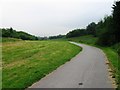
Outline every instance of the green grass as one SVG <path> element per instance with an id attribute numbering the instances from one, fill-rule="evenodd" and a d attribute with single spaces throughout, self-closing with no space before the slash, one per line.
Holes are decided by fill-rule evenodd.
<path id="1" fill-rule="evenodd" d="M 93 35 L 85 35 L 87 36 L 82 36 L 78 37 L 68 38 L 67 40 L 76 42 L 83 43 L 91 45 L 94 45 L 97 39 L 98 38 L 91 36 Z"/>
<path id="2" fill-rule="evenodd" d="M 113 70 L 116 77 L 115 76 L 117 83 L 119 83 L 120 85 L 120 65 L 118 65 L 120 62 L 120 58 L 117 52 L 118 47 L 117 49 L 116 44 L 115 46 L 107 47 L 103 47 L 96 45 L 95 44 L 97 40 L 97 38 L 90 35 L 86 35 L 88 36 L 84 36 L 71 38 L 67 39 L 75 42 L 77 42 L 82 43 L 90 45 L 95 46 L 102 49 L 106 55 L 109 61 L 110 61 L 110 65 Z"/>
<path id="3" fill-rule="evenodd" d="M 118 69 L 118 53 L 117 55 L 116 51 L 109 47 L 101 47 L 101 48 L 106 54 L 109 60 L 112 64 L 115 69 Z"/>
<path id="4" fill-rule="evenodd" d="M 35 82 L 39 80 L 49 73 L 51 72 L 61 65 L 68 61 L 73 57 L 80 52 L 81 48 L 66 41 L 24 41 L 20 40 L 22 41 L 8 42 L 2 43 L 2 54 L 3 74 L 3 78 L 2 76 L 3 81 L 2 84 L 3 88 L 26 88 Z"/>
<path id="5" fill-rule="evenodd" d="M 2 38 L 1 42 L 12 42 L 21 41 L 21 39 L 11 38 Z"/>
<path id="6" fill-rule="evenodd" d="M 104 52 L 107 56 L 108 60 L 110 61 L 110 65 L 113 71 L 114 75 L 116 79 L 116 81 L 119 85 L 120 83 L 120 64 L 119 66 L 120 62 L 120 59 L 118 53 L 115 51 L 117 50 L 115 50 L 110 47 L 100 47 Z"/>

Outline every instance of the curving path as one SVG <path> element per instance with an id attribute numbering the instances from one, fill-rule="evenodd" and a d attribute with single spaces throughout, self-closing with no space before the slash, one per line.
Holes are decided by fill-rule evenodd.
<path id="1" fill-rule="evenodd" d="M 70 42 L 72 43 L 82 47 L 83 49 L 82 51 L 68 62 L 65 64 L 61 66 L 56 70 L 51 73 L 39 81 L 35 83 L 31 86 L 28 88 L 112 88 L 112 84 L 108 77 L 108 73 L 106 63 L 105 65 L 105 60 L 106 58 L 102 51 L 100 49 L 90 46 L 82 44 L 74 43 L 76 42 Z"/>

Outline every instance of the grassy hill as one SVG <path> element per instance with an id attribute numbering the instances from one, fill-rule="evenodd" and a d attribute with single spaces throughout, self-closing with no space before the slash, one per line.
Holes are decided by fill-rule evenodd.
<path id="1" fill-rule="evenodd" d="M 3 38 L 2 49 L 2 58 L 3 70 L 2 68 L 3 74 L 3 78 L 2 76 L 3 81 L 2 84 L 3 88 L 25 88 L 32 84 L 46 75 L 54 70 L 61 65 L 68 61 L 73 57 L 80 52 L 81 48 L 66 41 L 25 41 L 13 39 L 8 38 L 10 39 Z"/>

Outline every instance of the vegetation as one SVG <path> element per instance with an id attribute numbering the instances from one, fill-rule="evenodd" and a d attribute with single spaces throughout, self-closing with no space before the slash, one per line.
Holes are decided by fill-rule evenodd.
<path id="1" fill-rule="evenodd" d="M 37 40 L 39 39 L 35 36 L 34 36 L 22 31 L 16 31 L 11 28 L 3 29 L 5 28 L 1 29 L 0 28 L 0 32 L 2 32 L 2 34 L 0 34 L 1 35 L 3 36 L 0 36 L 1 37 L 7 37 L 12 38 L 16 38 L 24 40 Z"/>
<path id="2" fill-rule="evenodd" d="M 76 29 L 72 31 L 71 31 L 68 33 L 66 35 L 67 38 L 75 37 L 85 35 L 86 33 L 85 29 Z"/>
<path id="3" fill-rule="evenodd" d="M 113 6 L 113 28 L 114 28 L 113 32 L 115 36 L 115 43 L 116 43 L 120 42 L 120 1 L 116 2 Z"/>
<path id="4" fill-rule="evenodd" d="M 68 61 L 78 53 L 80 52 L 81 48 L 66 41 L 29 41 L 17 40 L 19 41 L 15 41 L 3 42 L 2 45 L 3 45 L 2 49 L 3 57 L 2 55 L 3 71 L 3 78 L 2 76 L 3 81 L 2 84 L 3 88 L 25 88 L 32 84 L 46 75 L 54 70 L 61 65 Z"/>
<path id="5" fill-rule="evenodd" d="M 11 38 L 2 38 L 2 41 L 0 42 L 12 42 L 21 41 L 21 39 Z"/>
<path id="6" fill-rule="evenodd" d="M 96 38 L 92 35 L 88 35 L 84 36 L 76 37 L 71 38 L 67 38 L 67 40 L 76 42 L 83 43 L 91 45 L 95 45 L 95 44 L 97 40 L 97 36 Z"/>
<path id="7" fill-rule="evenodd" d="M 96 36 L 96 23 L 94 22 L 90 23 L 86 28 L 86 32 L 87 34 L 91 34 L 95 36 Z"/>
<path id="8" fill-rule="evenodd" d="M 50 36 L 49 39 L 54 39 L 65 38 L 65 35 L 59 35 L 55 36 Z"/>
<path id="9" fill-rule="evenodd" d="M 97 28 L 96 26 L 97 30 L 96 28 L 96 34 L 98 35 L 95 35 L 99 37 L 99 38 L 97 42 L 98 45 L 105 46 L 109 46 L 115 44 L 115 39 L 116 41 L 115 34 L 112 32 L 114 32 L 113 23 L 112 24 L 113 19 L 112 18 L 114 17 L 110 16 L 107 16 L 104 18 L 105 19 L 99 22 L 98 23 Z"/>

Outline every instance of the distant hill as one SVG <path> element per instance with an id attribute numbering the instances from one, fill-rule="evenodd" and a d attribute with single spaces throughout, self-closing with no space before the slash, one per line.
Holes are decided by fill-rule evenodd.
<path id="1" fill-rule="evenodd" d="M 22 31 L 18 31 L 14 30 L 11 28 L 5 28 L 7 29 L 3 28 L 1 29 L 0 30 L 0 37 L 7 37 L 12 38 L 16 38 L 24 40 L 37 40 L 39 39 L 35 36 Z"/>

